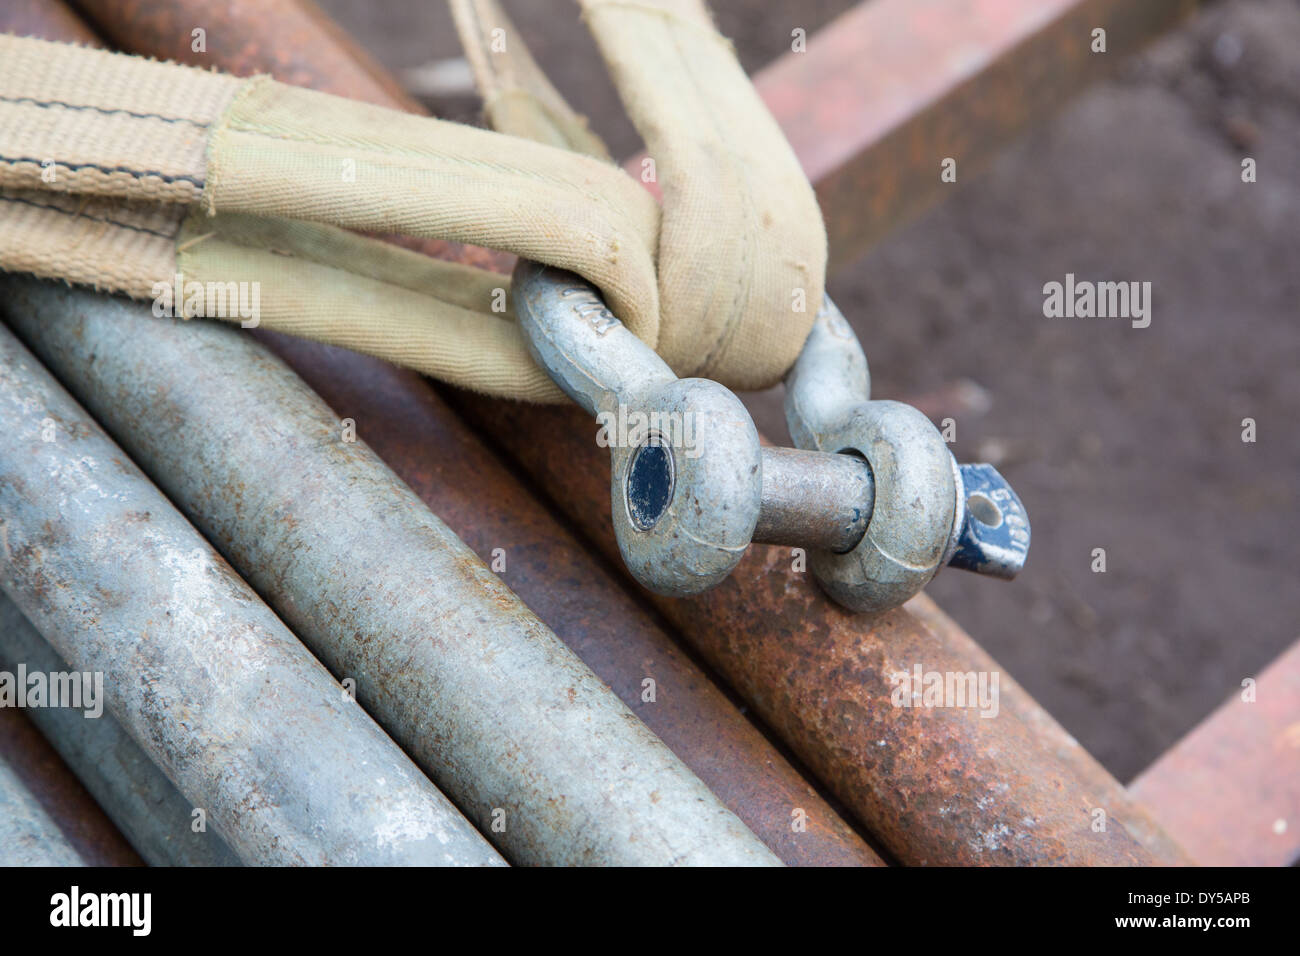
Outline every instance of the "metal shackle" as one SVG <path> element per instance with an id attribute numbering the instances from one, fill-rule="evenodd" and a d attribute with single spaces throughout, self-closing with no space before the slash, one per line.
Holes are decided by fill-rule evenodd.
<path id="1" fill-rule="evenodd" d="M 935 427 L 916 408 L 897 402 L 871 400 L 867 360 L 849 325 L 827 297 L 799 357 L 786 378 L 786 414 L 797 449 L 761 447 L 749 413 L 732 391 L 708 379 L 678 379 L 665 362 L 612 315 L 595 287 L 573 273 L 521 260 L 514 273 L 512 297 L 529 352 L 569 396 L 602 423 L 601 442 L 610 446 L 612 517 L 620 551 L 629 570 L 646 588 L 669 595 L 695 595 L 720 583 L 740 560 L 751 541 L 808 547 L 814 576 L 835 601 L 854 611 L 884 611 L 916 595 L 944 563 L 1003 578 L 1013 578 L 1025 561 L 1030 529 L 1021 502 L 991 465 L 958 465 Z"/>
<path id="2" fill-rule="evenodd" d="M 853 331 L 836 306 L 826 296 L 802 352 L 786 377 L 785 413 L 796 447 L 859 457 L 868 467 L 875 494 L 866 531 L 853 548 L 842 551 L 815 550 L 809 564 L 822 587 L 839 603 L 856 611 L 877 612 L 899 606 L 920 591 L 945 564 L 1009 580 L 1023 567 L 1031 534 L 1023 505 L 1003 477 L 990 464 L 958 465 L 936 427 L 917 409 L 899 402 L 870 400 L 870 378 L 866 357 Z"/>
<path id="3" fill-rule="evenodd" d="M 512 302 L 530 353 L 564 391 L 600 422 L 611 453 L 611 502 L 616 539 L 626 565 L 639 582 L 655 592 L 686 596 L 710 589 L 725 579 L 746 552 L 759 517 L 762 476 L 759 437 L 746 408 L 730 390 L 710 379 L 678 379 L 665 362 L 610 313 L 597 289 L 576 274 L 520 259 L 512 279 Z"/>
<path id="4" fill-rule="evenodd" d="M 943 437 L 923 414 L 911 406 L 891 401 L 869 401 L 870 379 L 866 357 L 847 321 L 827 296 L 801 353 L 786 378 L 785 412 L 792 437 L 797 447 L 858 456 L 868 463 L 874 484 L 874 508 L 866 532 L 856 546 L 846 553 L 814 551 L 809 563 L 820 584 L 837 602 L 859 611 L 878 611 L 899 605 L 920 591 L 939 569 L 949 548 L 961 500 L 958 472 Z"/>

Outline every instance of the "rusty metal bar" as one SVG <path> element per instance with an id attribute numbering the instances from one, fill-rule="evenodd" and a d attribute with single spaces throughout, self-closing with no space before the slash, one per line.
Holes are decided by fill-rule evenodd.
<path id="1" fill-rule="evenodd" d="M 968 636 L 955 627 L 936 633 L 905 610 L 874 620 L 846 617 L 822 598 L 801 576 L 788 571 L 765 574 L 759 548 L 715 599 L 727 601 L 716 608 L 699 607 L 699 601 L 661 603 L 695 647 L 723 673 L 876 835 L 906 862 L 1147 862 L 1153 858 L 1130 842 L 1121 827 L 1093 834 L 1081 809 L 1120 807 L 1110 818 L 1123 821 L 1162 861 L 1183 859 L 1164 834 L 1133 805 L 1122 788 L 1088 757 L 1060 744 L 1069 736 L 1013 683 L 1003 684 L 1003 699 L 1024 695 L 1003 710 L 1015 719 L 982 721 L 967 740 L 967 724 L 951 712 L 896 710 L 854 678 L 865 658 L 886 659 L 894 642 L 958 672 L 981 670 L 989 659 Z M 608 473 L 581 415 L 568 410 L 513 407 L 505 422 L 500 405 L 471 396 L 452 394 L 458 408 L 508 449 L 520 435 L 547 434 L 546 449 L 512 449 L 541 485 L 594 540 L 608 546 Z M 275 68 L 228 49 L 209 49 L 214 63 L 237 74 Z M 110 0 L 94 0 L 99 22 L 119 21 L 122 39 L 130 43 L 135 20 Z M 838 674 L 841 686 L 824 689 L 820 674 Z M 306 58 L 312 55 L 288 34 L 282 41 Z M 798 662 L 798 688 L 790 690 L 787 668 Z M 1003 774 L 999 772 L 999 753 L 1015 755 Z M 1051 826 L 1025 829 L 1026 820 L 1047 819 Z M 974 810 L 991 791 L 993 810 Z M 927 769 L 923 753 L 943 758 Z M 138 50 L 165 56 L 166 46 Z M 997 841 L 1002 826 L 1014 839 Z M 176 36 L 152 39 L 179 44 Z M 876 720 L 890 733 L 876 734 Z M 1017 797 L 1020 780 L 1028 787 Z"/>
<path id="2" fill-rule="evenodd" d="M 219 548 L 341 680 L 353 680 L 357 698 L 513 861 L 534 864 L 663 864 L 766 865 L 780 862 L 517 598 L 340 420 L 298 377 L 237 328 L 222 323 L 155 319 L 148 306 L 16 277 L 3 281 L 10 324 Z"/>
<path id="3" fill-rule="evenodd" d="M 0 328 L 0 533 L 4 544 L 0 586 L 75 670 L 101 674 L 107 705 L 245 863 L 491 864 L 501 860 L 183 518 L 8 331 Z"/>
<path id="4" fill-rule="evenodd" d="M 1020 133 L 1061 106 L 1071 96 L 1149 40 L 1169 30 L 1196 8 L 1195 0 L 874 0 L 860 3 L 808 39 L 807 52 L 786 54 L 755 75 L 755 84 L 795 150 L 815 188 L 828 230 L 831 271 L 849 262 L 879 240 L 944 197 L 953 186 L 940 177 L 943 160 L 955 159 L 958 184 L 969 180 Z M 1092 53 L 1093 29 L 1106 30 L 1106 53 Z"/>
<path id="5" fill-rule="evenodd" d="M 240 862 L 213 829 L 194 830 L 192 815 L 193 807 L 107 711 L 93 718 L 66 707 L 37 707 L 26 713 L 144 860 L 152 865 L 237 866 Z M 0 666 L 14 674 L 21 663 L 29 672 L 64 673 L 72 671 L 9 599 L 0 594 Z"/>
<path id="6" fill-rule="evenodd" d="M 1249 686 L 1243 687 L 1139 776 L 1130 789 L 1158 813 L 1169 830 L 1202 864 L 1222 866 L 1286 866 L 1300 864 L 1300 645 L 1299 641 L 1284 652 Z"/>
<path id="7" fill-rule="evenodd" d="M 39 801 L 44 812 L 57 826 L 63 837 L 86 863 L 93 866 L 140 866 L 143 862 L 76 777 L 28 718 L 27 712 L 15 707 L 0 707 L 0 758 Z"/>
<path id="8" fill-rule="evenodd" d="M 1192 857 L 1162 827 L 1149 807 L 1116 781 L 1103 766 L 1008 674 L 1002 673 L 1000 684 L 1001 708 L 1024 723 L 1034 736 L 1038 745 L 1083 781 L 1094 807 L 1105 810 L 1108 816 L 1122 823 L 1160 863 L 1168 865 L 1193 865 Z M 971 670 L 991 672 L 999 669 L 999 665 L 923 592 L 907 603 L 903 609 L 928 630 L 945 646 L 954 648 Z"/>
<path id="9" fill-rule="evenodd" d="M 505 568 L 500 577 L 783 861 L 793 865 L 881 865 L 881 860 L 761 731 L 752 724 L 613 575 L 523 485 L 418 375 L 364 356 L 298 339 L 267 334 L 263 339 L 331 405 L 355 421 L 358 432 L 436 514 L 482 557 L 501 547 Z M 117 3 L 91 0 L 83 5 L 142 53 L 173 58 L 188 55 L 187 36 L 195 23 L 205 23 L 213 36 L 208 62 L 234 72 L 279 71 L 283 61 L 295 64 L 286 75 L 331 91 L 382 102 L 384 85 L 365 72 L 332 69 L 334 55 L 356 49 L 342 32 L 304 5 L 276 2 L 261 9 L 279 25 L 273 35 L 245 10 L 202 2 L 132 4 L 129 13 Z M 423 251 L 508 269 L 511 257 L 431 242 Z M 281 50 L 266 48 L 261 37 L 303 37 Z M 93 33 L 84 25 L 76 36 L 60 30 L 54 38 L 94 43 Z M 57 12 L 62 6 L 50 1 L 42 8 Z"/>
<path id="10" fill-rule="evenodd" d="M 1099 807 L 1122 822 L 1123 789 L 1107 777 L 1089 779 L 1051 753 L 1033 727 L 1007 707 L 988 720 L 963 709 L 894 706 L 892 675 L 920 666 L 929 674 L 998 673 L 1002 699 L 1008 694 L 998 667 L 961 631 L 935 632 L 905 609 L 873 617 L 850 615 L 831 607 L 788 549 L 754 545 L 729 579 L 711 592 L 686 600 L 647 595 L 832 789 L 902 862 L 912 864 L 1148 864 L 1153 857 L 1120 825 L 1093 832 L 1091 811 Z M 609 531 L 608 463 L 594 442 L 561 440 L 578 432 L 573 408 L 529 409 L 528 424 L 512 439 L 505 407 L 466 396 L 458 404 L 517 457 L 523 467 L 557 500 L 583 502 L 570 516 L 617 561 L 617 550 Z M 529 441 L 529 434 L 548 434 L 547 442 Z"/>

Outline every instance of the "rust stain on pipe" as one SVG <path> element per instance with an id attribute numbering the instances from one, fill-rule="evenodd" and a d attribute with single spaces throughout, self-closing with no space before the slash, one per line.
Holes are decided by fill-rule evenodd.
<path id="1" fill-rule="evenodd" d="M 964 672 L 986 668 L 988 658 L 960 628 L 934 630 L 905 609 L 872 621 L 843 615 L 802 579 L 767 565 L 773 552 L 757 548 L 723 589 L 692 601 L 659 601 L 659 607 L 876 834 L 905 862 L 1143 863 L 1180 858 L 1156 825 L 1136 810 L 1111 813 L 1112 826 L 1102 834 L 1092 833 L 1090 809 L 1131 806 L 1122 788 L 1088 757 L 1061 745 L 1069 736 L 1014 684 L 1002 686 L 1003 718 L 970 724 L 948 712 L 882 708 L 868 686 L 878 691 L 884 675 L 869 669 L 902 652 L 924 655 L 926 667 Z M 508 449 L 585 531 L 617 561 L 608 529 L 607 464 L 595 446 L 590 426 L 576 410 L 506 406 L 473 396 L 455 395 L 454 405 Z M 271 68 L 223 49 L 218 64 L 236 74 Z M 112 17 L 131 40 L 124 4 L 92 0 L 102 22 Z M 1112 822 L 1127 815 L 1134 834 L 1144 834 L 1150 853 Z M 1008 843 L 1000 838 L 999 826 L 1025 837 Z M 995 805 L 991 813 L 974 809 L 991 794 Z M 312 57 L 319 48 L 296 48 L 296 56 Z M 1021 783 L 1026 788 L 1015 804 L 997 794 L 1016 796 Z M 518 439 L 546 434 L 546 443 Z M 858 148 L 871 151 L 880 144 L 866 141 Z M 361 93 L 334 86 L 332 90 L 352 96 Z M 141 50 L 166 57 L 167 48 Z M 276 41 L 294 43 L 292 34 Z"/>
<path id="2" fill-rule="evenodd" d="M 358 433 L 468 545 L 490 562 L 493 547 L 506 547 L 505 581 L 783 861 L 797 865 L 883 865 L 883 861 L 669 636 L 660 625 L 521 484 L 418 375 L 360 355 L 302 340 L 267 334 L 264 340 L 340 413 L 356 419 Z M 353 47 L 330 38 L 344 35 L 294 3 L 258 3 L 256 11 L 207 3 L 111 2 L 88 0 L 80 5 L 96 16 L 107 34 L 129 42 L 132 51 L 174 59 L 187 53 L 191 24 L 204 24 L 210 41 L 206 63 L 237 74 L 276 72 L 278 61 L 260 43 L 228 45 L 218 38 L 255 34 L 298 39 L 281 57 L 298 71 L 277 77 L 292 82 L 296 76 L 326 90 L 392 106 L 410 105 L 383 98 L 383 86 L 355 71 L 331 73 L 332 56 Z M 425 252 L 488 266 L 477 254 L 459 255 L 453 243 L 423 245 Z M 257 25 L 267 9 L 286 31 L 274 35 Z M 655 701 L 644 700 L 646 678 L 655 680 Z M 803 811 L 804 831 L 793 829 L 794 811 Z M 513 258 L 492 253 L 498 267 Z M 79 42 L 94 41 L 88 27 Z"/>
<path id="3" fill-rule="evenodd" d="M 793 572 L 789 549 L 755 545 L 729 578 L 715 590 L 690 599 L 671 599 L 643 592 L 735 688 L 901 862 L 913 865 L 1151 865 L 1155 858 L 1122 825 L 1122 787 L 1106 779 L 1090 779 L 1056 757 L 1034 727 L 1008 706 L 989 719 L 968 708 L 893 707 L 891 675 L 921 666 L 926 673 L 1001 672 L 967 635 L 956 630 L 939 633 L 904 608 L 873 617 L 845 613 L 826 600 L 807 573 Z M 584 414 L 576 408 L 531 408 L 523 428 L 517 411 L 464 394 L 454 405 L 495 436 L 555 500 L 583 503 L 570 516 L 615 561 L 618 549 L 609 531 L 608 458 L 591 440 Z M 1095 809 L 1105 809 L 1110 822 L 1103 833 L 1092 829 Z M 552 436 L 544 443 L 527 438 L 537 433 Z"/>
<path id="4" fill-rule="evenodd" d="M 51 3 L 46 0 L 7 0 L 0 15 L 0 32 L 11 33 L 17 36 L 32 36 L 50 40 L 91 45 L 99 45 L 98 37 L 73 11 L 61 3 Z"/>

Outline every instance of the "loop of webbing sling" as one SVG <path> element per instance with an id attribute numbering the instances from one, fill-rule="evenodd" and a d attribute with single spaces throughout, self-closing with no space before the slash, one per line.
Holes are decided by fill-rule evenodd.
<path id="1" fill-rule="evenodd" d="M 553 401 L 559 393 L 528 357 L 510 315 L 494 309 L 505 278 L 431 260 L 343 231 L 349 229 L 447 239 L 509 251 L 577 272 L 597 284 L 627 325 L 685 374 L 707 373 L 736 388 L 775 382 L 797 353 L 812 316 L 795 305 L 819 299 L 825 240 L 811 190 L 729 51 L 695 2 L 664 0 L 644 5 L 583 4 L 617 83 L 657 162 L 666 202 L 664 216 L 639 184 L 605 161 L 544 144 L 351 102 L 257 78 L 243 81 L 190 68 L 31 40 L 0 37 L 0 267 L 65 278 L 141 297 L 171 274 L 159 275 L 167 242 L 176 241 L 175 270 L 188 280 L 260 282 L 263 325 L 363 350 L 490 394 Z M 646 35 L 655 50 L 677 49 L 677 62 L 636 65 L 629 32 Z M 490 101 L 494 123 L 520 126 L 508 87 Z M 596 153 L 600 144 L 578 124 L 558 134 L 562 145 Z M 539 102 L 567 124 L 564 102 L 553 91 Z M 753 106 L 762 117 L 741 135 L 733 125 Z M 515 85 L 537 88 L 545 81 L 533 65 Z M 686 111 L 654 123 L 658 109 Z M 794 176 L 761 176 L 774 164 Z M 207 216 L 183 215 L 197 203 Z"/>

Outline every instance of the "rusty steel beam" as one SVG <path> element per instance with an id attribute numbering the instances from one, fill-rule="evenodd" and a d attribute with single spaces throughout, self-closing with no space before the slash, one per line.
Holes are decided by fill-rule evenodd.
<path id="1" fill-rule="evenodd" d="M 1250 688 L 1242 688 L 1147 769 L 1132 784 L 1133 791 L 1159 814 L 1168 829 L 1202 864 L 1224 866 L 1290 866 L 1300 863 L 1300 645 L 1298 641 L 1271 663 Z"/>
<path id="2" fill-rule="evenodd" d="M 831 604 L 804 572 L 795 570 L 789 549 L 754 545 L 729 578 L 713 591 L 687 600 L 644 594 L 732 684 L 894 855 L 907 864 L 1017 864 L 1142 865 L 1154 862 L 1153 855 L 1125 830 L 1124 790 L 1106 775 L 1087 774 L 1061 758 L 1020 710 L 1040 710 L 963 631 L 934 629 L 905 608 L 874 617 L 847 614 Z M 560 501 L 582 502 L 569 513 L 614 562 L 619 552 L 610 532 L 608 456 L 576 420 L 583 415 L 577 408 L 532 408 L 522 429 L 516 409 L 466 396 L 455 404 L 508 449 L 544 490 Z M 891 675 L 918 666 L 931 673 L 999 673 L 1002 705 L 998 717 L 986 720 L 965 709 L 894 707 Z M 1095 808 L 1105 809 L 1112 823 L 1103 833 L 1090 829 Z M 531 439 L 537 433 L 551 436 L 545 443 Z"/>
<path id="3" fill-rule="evenodd" d="M 844 616 L 801 579 L 755 567 L 762 549 L 758 549 L 721 593 L 691 602 L 660 602 L 695 646 L 730 679 L 870 828 L 905 862 L 1055 862 L 1140 863 L 1181 859 L 1155 824 L 1123 809 L 1110 818 L 1129 821 L 1151 851 L 1142 849 L 1121 826 L 1093 833 L 1091 809 L 1125 807 L 1129 800 L 1121 787 L 1092 762 L 1057 745 L 1069 737 L 1061 730 L 1044 740 L 1042 729 L 1058 727 L 1027 695 L 1006 709 L 1008 718 L 971 725 L 950 712 L 894 709 L 854 677 L 859 658 L 906 644 L 932 668 L 942 662 L 961 672 L 981 669 L 989 658 L 957 627 L 937 634 L 905 610 L 873 621 Z M 577 524 L 608 548 L 607 465 L 591 440 L 591 426 L 571 410 L 510 407 L 469 396 L 454 395 L 457 405 L 518 457 Z M 217 64 L 238 73 L 264 68 L 231 51 L 211 51 Z M 547 434 L 546 448 L 520 449 L 515 437 Z M 888 734 L 845 717 L 870 715 Z M 800 662 L 797 693 L 790 693 L 789 667 Z M 918 754 L 950 754 L 931 767 Z M 1023 693 L 1010 684 L 1002 699 Z M 1001 772 L 998 764 L 1005 754 L 1012 755 Z"/>
<path id="4" fill-rule="evenodd" d="M 55 842 L 61 847 L 70 846 L 78 863 L 94 866 L 140 866 L 142 860 L 23 711 L 13 707 L 0 707 L 0 765 L 7 765 L 11 773 L 10 786 L 19 785 L 33 796 L 43 814 L 59 832 Z M 7 865 L 8 853 L 17 849 L 5 846 L 9 842 L 0 834 L 0 866 Z M 0 806 L 0 818 L 5 817 L 5 810 Z M 4 820 L 0 819 L 0 831 L 5 828 Z M 6 798 L 0 794 L 0 804 Z"/>
<path id="5" fill-rule="evenodd" d="M 828 230 L 831 270 L 847 264 L 879 240 L 947 195 L 953 184 L 940 180 L 942 160 L 955 158 L 959 184 L 975 174 L 1025 129 L 1056 110 L 1071 96 L 1149 40 L 1169 30 L 1196 8 L 1195 0 L 875 0 L 859 3 L 809 39 L 806 53 L 788 53 L 755 75 L 755 84 L 795 150 L 815 188 Z M 1092 30 L 1106 30 L 1106 53 L 1092 53 Z"/>
<path id="6" fill-rule="evenodd" d="M 794 865 L 882 865 L 882 860 L 829 803 L 681 648 L 662 626 L 514 476 L 418 375 L 351 352 L 285 336 L 266 335 L 264 340 L 338 411 L 355 420 L 358 434 L 477 553 L 490 559 L 495 547 L 505 549 L 503 579 L 664 742 L 786 863 Z M 356 48 L 336 29 L 299 3 L 262 4 L 285 36 L 304 38 L 280 52 L 238 40 L 263 33 L 261 14 L 207 3 L 113 3 L 89 0 L 81 5 L 142 52 L 167 59 L 188 56 L 189 29 L 202 22 L 213 39 L 206 62 L 236 73 L 275 72 L 280 61 L 295 64 L 290 75 L 330 91 L 382 102 L 386 86 L 365 71 L 333 70 L 334 57 Z M 431 244 L 424 251 L 482 264 L 509 260 L 476 249 L 456 256 L 454 244 Z M 94 43 L 93 31 L 83 25 L 77 35 L 59 32 L 57 39 Z M 0 30 L 7 27 L 0 9 Z"/>

